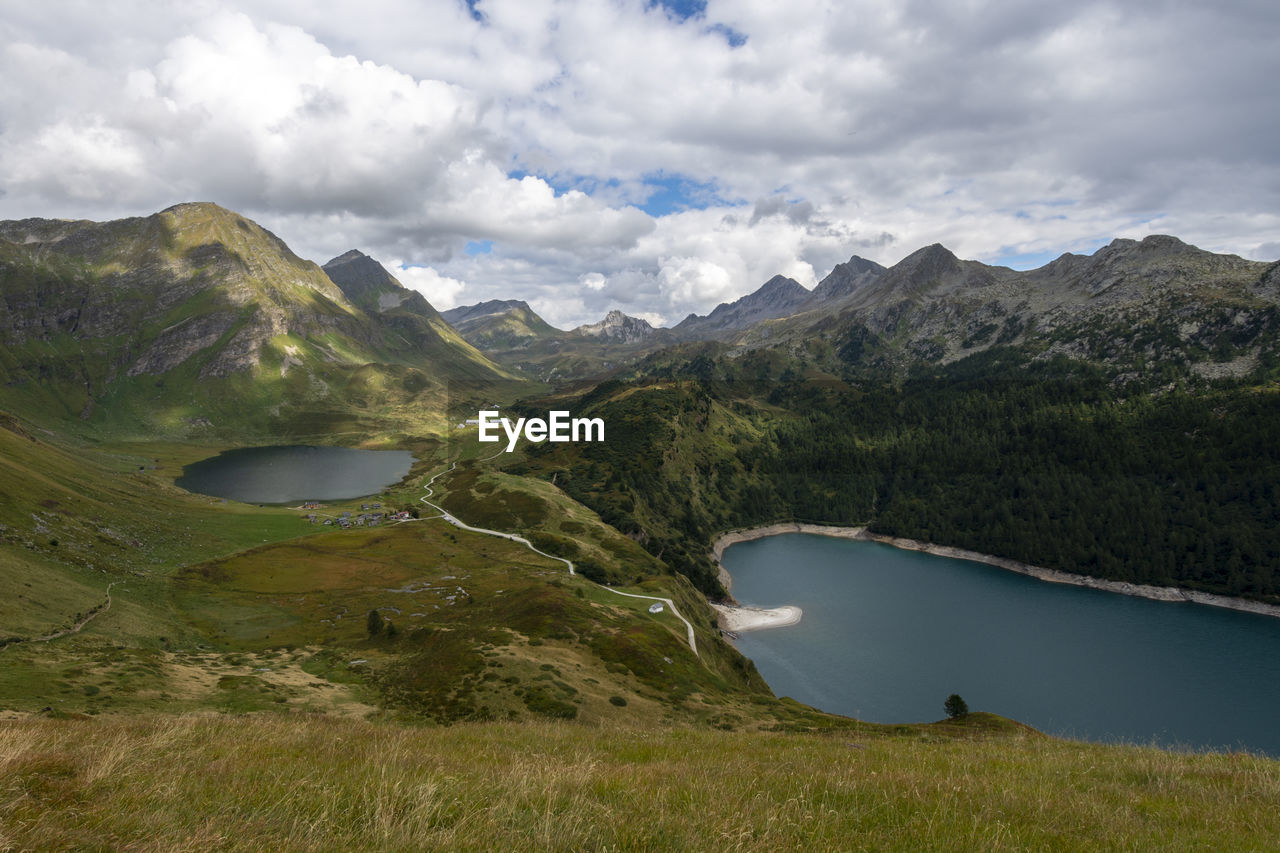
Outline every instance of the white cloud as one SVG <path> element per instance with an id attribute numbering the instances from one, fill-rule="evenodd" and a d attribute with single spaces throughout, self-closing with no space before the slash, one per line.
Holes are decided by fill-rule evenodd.
<path id="1" fill-rule="evenodd" d="M 1275 244 L 1280 206 L 1280 113 L 1274 107 L 1280 13 L 1271 5 L 1235 0 L 1209 5 L 1109 0 L 1072 4 L 793 0 L 708 0 L 705 16 L 682 23 L 639 0 L 483 0 L 478 23 L 457 0 L 213 0 L 163 5 L 134 0 L 99 7 L 55 0 L 5 7 L 0 25 L 0 216 L 137 216 L 188 199 L 215 200 L 260 220 L 304 255 L 321 260 L 353 247 L 432 270 L 435 301 L 524 297 L 566 326 L 596 319 L 611 307 L 678 318 L 748 292 L 777 272 L 809 285 L 855 252 L 887 264 L 935 240 L 970 258 L 1059 251 L 1158 228 L 1209 248 L 1256 256 Z M 653 194 L 645 178 L 678 175 L 715 189 L 710 207 L 652 217 L 636 209 Z M 465 254 L 468 241 L 493 241 L 489 254 Z M 736 48 L 714 24 L 746 36 Z"/>
<path id="2" fill-rule="evenodd" d="M 406 287 L 421 293 L 437 310 L 447 310 L 458 305 L 458 297 L 466 288 L 465 282 L 441 275 L 434 268 L 407 264 L 400 260 L 394 260 L 388 263 L 388 270 Z"/>

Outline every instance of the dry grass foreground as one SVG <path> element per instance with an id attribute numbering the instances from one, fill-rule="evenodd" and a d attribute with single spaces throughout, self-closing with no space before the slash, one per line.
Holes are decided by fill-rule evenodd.
<path id="1" fill-rule="evenodd" d="M 1089 745 L 1030 735 L 969 739 L 734 733 L 701 730 L 605 729 L 570 723 L 507 723 L 422 727 L 300 716 L 155 716 L 76 720 L 21 719 L 0 724 L 0 849 L 263 850 L 519 849 L 524 850 L 914 850 L 1274 849 L 1280 834 L 1280 762 L 1246 755 L 1186 755 L 1145 748 Z"/>

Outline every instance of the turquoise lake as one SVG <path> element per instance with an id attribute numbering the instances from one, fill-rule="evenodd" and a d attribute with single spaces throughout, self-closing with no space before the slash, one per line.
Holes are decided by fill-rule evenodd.
<path id="1" fill-rule="evenodd" d="M 375 494 L 400 480 L 409 472 L 414 457 L 407 451 L 378 451 L 337 447 L 291 446 L 274 446 L 235 449 L 184 467 L 183 475 L 175 481 L 177 486 L 192 492 L 257 504 L 292 504 L 307 500 L 338 500 Z"/>
<path id="2" fill-rule="evenodd" d="M 731 546 L 722 561 L 733 578 L 733 594 L 744 605 L 767 607 L 795 604 L 805 611 L 800 625 L 742 634 L 734 644 L 752 660 L 774 691 L 824 710 L 877 722 L 915 722 L 942 719 L 945 697 L 960 693 L 971 710 L 992 711 L 1052 734 L 1097 741 L 1121 741 L 1196 749 L 1245 750 L 1280 756 L 1280 619 L 1185 603 L 1167 603 L 1040 581 L 983 564 L 897 549 L 885 545 L 802 534 L 786 534 Z"/>

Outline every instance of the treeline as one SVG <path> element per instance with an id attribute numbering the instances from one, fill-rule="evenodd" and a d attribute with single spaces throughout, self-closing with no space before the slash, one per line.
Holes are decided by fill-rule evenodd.
<path id="1" fill-rule="evenodd" d="M 1028 363 L 1007 352 L 991 351 L 943 369 L 934 367 L 900 381 L 806 379 L 790 371 L 772 382 L 716 375 L 700 362 L 689 381 L 668 381 L 596 403 L 609 426 L 608 441 L 597 445 L 543 447 L 532 466 L 558 470 L 561 486 L 713 595 L 717 584 L 704 552 L 718 530 L 790 518 L 846 524 L 867 522 L 877 532 L 961 547 L 1035 564 L 1114 580 L 1178 586 L 1268 600 L 1280 598 L 1280 394 L 1241 386 L 1153 393 L 1120 387 L 1111 378 L 1075 362 Z"/>

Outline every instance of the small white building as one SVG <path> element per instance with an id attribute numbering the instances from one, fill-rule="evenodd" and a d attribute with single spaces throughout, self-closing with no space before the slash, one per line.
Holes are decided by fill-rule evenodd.
<path id="1" fill-rule="evenodd" d="M 656 614 L 660 613 L 664 611 L 664 604 L 661 602 L 656 602 L 648 608 L 648 612 L 652 614 Z"/>

